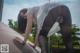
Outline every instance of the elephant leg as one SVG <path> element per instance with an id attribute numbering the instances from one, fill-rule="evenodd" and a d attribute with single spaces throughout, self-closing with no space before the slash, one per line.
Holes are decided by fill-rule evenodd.
<path id="1" fill-rule="evenodd" d="M 41 49 L 41 53 L 47 53 L 48 50 L 46 49 L 48 48 L 47 45 L 48 45 L 47 42 L 47 37 L 42 36 L 44 35 L 39 35 L 39 40 L 38 38 Z"/>
<path id="2" fill-rule="evenodd" d="M 72 48 L 73 50 L 72 43 L 72 35 L 70 31 L 70 26 L 62 26 L 61 31 L 63 38 L 64 43 L 68 52 L 68 53 L 72 53 L 73 52 Z"/>
<path id="3" fill-rule="evenodd" d="M 43 25 L 41 30 L 39 34 L 39 43 L 40 43 L 42 51 L 46 51 L 46 53 L 47 53 L 47 49 L 45 45 L 48 45 L 46 44 L 47 40 L 46 40 L 47 35 L 53 25 L 57 19 L 58 17 L 61 17 L 62 18 L 62 21 L 60 20 L 58 22 L 60 22 L 60 27 L 61 27 L 61 30 L 62 32 L 61 33 L 62 33 L 64 40 L 64 43 L 65 43 L 66 47 L 68 49 L 68 51 L 71 51 L 72 50 L 72 37 L 71 37 L 71 32 L 70 32 L 71 23 L 72 21 L 71 21 L 71 15 L 70 15 L 70 12 L 69 9 L 67 7 L 62 5 L 62 6 L 59 6 L 55 8 L 53 8 L 48 12 L 48 15 L 45 18 L 44 22 L 43 22 Z M 45 52 L 44 53 L 45 53 Z"/>
<path id="4" fill-rule="evenodd" d="M 63 21 L 64 22 L 60 23 L 61 31 L 61 35 L 62 33 L 64 43 L 68 52 L 69 53 L 73 53 L 72 38 L 72 34 L 71 31 L 72 21 L 70 12 L 68 8 L 64 6 L 60 7 L 62 8 L 61 16 L 63 17 Z"/>

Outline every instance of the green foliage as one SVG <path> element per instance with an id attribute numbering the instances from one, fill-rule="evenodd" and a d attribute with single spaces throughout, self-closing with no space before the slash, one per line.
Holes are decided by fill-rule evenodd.
<path id="1" fill-rule="evenodd" d="M 75 35 L 76 35 L 76 32 L 80 31 L 80 28 L 77 26 L 75 25 L 77 24 L 73 24 L 71 30 L 72 34 Z"/>
<path id="2" fill-rule="evenodd" d="M 80 40 L 80 38 L 79 38 L 75 35 L 78 35 L 76 33 L 80 31 L 80 28 L 74 24 L 73 23 L 71 31 L 72 33 L 73 45 L 75 48 L 75 45 L 80 45 L 78 40 Z"/>
<path id="3" fill-rule="evenodd" d="M 50 37 L 51 39 L 51 43 L 52 47 L 57 47 L 58 49 L 61 45 L 63 49 L 64 47 L 63 39 L 61 35 L 62 34 L 55 34 Z"/>
<path id="4" fill-rule="evenodd" d="M 9 27 L 13 28 L 13 23 L 12 19 L 8 19 L 9 23 L 8 22 Z"/>
<path id="5" fill-rule="evenodd" d="M 29 42 L 30 40 L 33 44 L 35 41 L 34 40 L 34 36 L 29 36 L 28 40 L 29 38 Z"/>
<path id="6" fill-rule="evenodd" d="M 12 19 L 8 19 L 9 23 L 8 22 L 9 27 L 13 29 L 18 32 L 18 25 L 17 21 L 13 21 Z"/>
<path id="7" fill-rule="evenodd" d="M 51 36 L 51 41 L 52 47 L 58 47 L 59 48 L 60 47 L 64 48 L 65 45 L 64 44 L 62 36 L 61 37 L 58 33 L 58 35 L 54 34 L 56 35 Z M 71 30 L 73 42 L 73 46 L 77 48 L 79 47 L 79 44 L 80 45 L 78 40 L 80 40 L 80 37 L 79 39 L 76 35 L 78 34 L 75 33 L 80 31 L 80 29 L 77 25 L 76 27 L 76 24 L 73 24 Z M 78 46 L 78 47 L 77 47 L 77 46 Z"/>

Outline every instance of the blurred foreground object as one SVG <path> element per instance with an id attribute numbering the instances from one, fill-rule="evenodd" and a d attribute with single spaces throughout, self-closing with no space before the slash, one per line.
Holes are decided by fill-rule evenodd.
<path id="1" fill-rule="evenodd" d="M 9 47 L 9 51 L 7 52 L 12 53 L 36 53 L 34 49 L 28 44 L 26 42 L 26 46 L 25 44 L 24 46 L 19 44 L 18 42 L 14 41 L 14 40 L 16 37 L 23 38 L 21 35 L 10 28 L 6 25 L 2 23 L 0 23 L 0 44 L 7 44 Z"/>

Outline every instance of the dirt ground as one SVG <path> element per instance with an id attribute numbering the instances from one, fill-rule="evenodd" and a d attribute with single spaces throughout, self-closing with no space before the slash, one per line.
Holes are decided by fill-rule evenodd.
<path id="1" fill-rule="evenodd" d="M 66 53 L 66 49 L 60 48 L 53 48 L 52 51 L 52 53 Z M 74 49 L 74 53 L 80 53 L 80 49 Z"/>

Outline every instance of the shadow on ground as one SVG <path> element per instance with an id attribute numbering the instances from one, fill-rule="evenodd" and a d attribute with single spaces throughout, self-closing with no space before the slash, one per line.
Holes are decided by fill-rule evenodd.
<path id="1" fill-rule="evenodd" d="M 62 48 L 53 48 L 51 53 L 67 53 L 66 49 Z M 74 53 L 80 53 L 80 49 L 73 49 L 74 51 Z"/>

